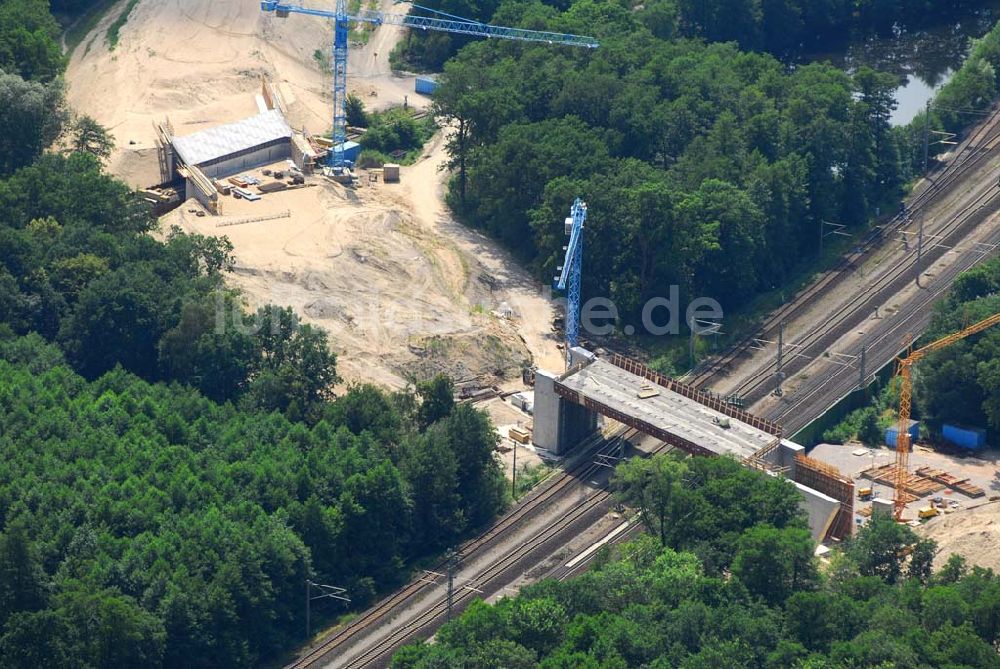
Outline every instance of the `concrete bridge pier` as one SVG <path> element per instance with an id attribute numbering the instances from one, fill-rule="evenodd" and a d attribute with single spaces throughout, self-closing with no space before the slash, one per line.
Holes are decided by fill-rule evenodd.
<path id="1" fill-rule="evenodd" d="M 565 455 L 568 450 L 596 432 L 598 428 L 598 414 L 576 403 L 564 399 L 556 393 L 555 386 L 557 375 L 543 370 L 537 370 L 535 377 L 533 419 L 533 445 L 556 456 Z"/>

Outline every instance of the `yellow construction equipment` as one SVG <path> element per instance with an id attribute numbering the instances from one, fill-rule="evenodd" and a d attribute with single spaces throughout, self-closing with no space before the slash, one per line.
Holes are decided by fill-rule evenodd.
<path id="1" fill-rule="evenodd" d="M 872 498 L 873 493 L 873 489 L 870 487 L 866 487 L 858 489 L 858 496 L 862 501 L 866 501 Z"/>
<path id="2" fill-rule="evenodd" d="M 939 511 L 933 506 L 922 508 L 918 511 L 918 515 L 920 519 L 927 519 L 935 517 L 939 515 Z"/>
<path id="3" fill-rule="evenodd" d="M 912 384 L 911 371 L 912 365 L 930 353 L 944 348 L 955 342 L 982 331 L 1000 322 L 1000 314 L 996 314 L 977 323 L 937 340 L 898 359 L 897 364 L 897 374 L 901 379 L 899 417 L 896 447 L 896 461 L 894 487 L 894 516 L 897 521 L 901 520 L 906 501 L 905 485 L 909 474 L 908 465 L 910 442 L 908 430 L 911 410 Z M 908 335 L 905 346 L 908 348 L 912 339 Z"/>

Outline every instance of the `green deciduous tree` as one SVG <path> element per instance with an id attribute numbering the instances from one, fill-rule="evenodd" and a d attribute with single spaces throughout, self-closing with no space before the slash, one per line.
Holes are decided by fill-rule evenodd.
<path id="1" fill-rule="evenodd" d="M 0 177 L 8 176 L 19 168 L 30 164 L 39 157 L 44 149 L 59 136 L 66 118 L 66 113 L 63 106 L 63 88 L 58 81 L 45 84 L 26 80 L 15 74 L 7 74 L 0 67 L 0 107 L 5 111 L 0 117 Z"/>
<path id="2" fill-rule="evenodd" d="M 429 380 L 417 384 L 417 395 L 422 399 L 418 411 L 418 417 L 422 426 L 427 427 L 437 421 L 450 415 L 454 406 L 454 384 L 446 375 L 440 374 Z"/>
<path id="3" fill-rule="evenodd" d="M 892 519 L 874 515 L 871 520 L 854 538 L 849 548 L 849 554 L 858 566 L 860 573 L 867 576 L 876 576 L 891 584 L 899 580 L 902 575 L 905 561 L 904 549 L 917 542 L 917 537 L 910 528 L 897 523 Z"/>
<path id="4" fill-rule="evenodd" d="M 796 528 L 778 529 L 762 525 L 748 529 L 741 537 L 732 564 L 732 574 L 754 595 L 760 597 L 770 604 L 781 603 L 793 593 L 810 589 L 817 584 L 818 576 L 813 559 L 813 542 L 808 530 Z"/>
<path id="5" fill-rule="evenodd" d="M 115 147 L 113 135 L 90 116 L 80 115 L 74 118 L 68 129 L 69 135 L 68 142 L 69 150 L 77 152 L 88 153 L 95 156 L 99 159 L 104 160 L 110 156 Z"/>
<path id="6" fill-rule="evenodd" d="M 672 545 L 669 541 L 671 533 L 669 528 L 679 522 L 679 499 L 687 469 L 683 462 L 667 457 L 645 459 L 633 458 L 618 465 L 615 474 L 616 494 L 620 501 L 637 509 L 647 530 L 657 536 L 664 547 Z"/>

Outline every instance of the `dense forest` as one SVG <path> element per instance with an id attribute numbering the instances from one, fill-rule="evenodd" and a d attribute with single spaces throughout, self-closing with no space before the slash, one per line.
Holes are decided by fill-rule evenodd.
<path id="1" fill-rule="evenodd" d="M 575 195 L 590 205 L 584 251 L 584 297 L 609 296 L 634 326 L 642 303 L 679 285 L 682 302 L 698 296 L 714 297 L 729 312 L 816 265 L 823 225 L 840 223 L 853 232 L 898 209 L 900 197 L 922 168 L 923 113 L 909 127 L 890 127 L 897 78 L 862 67 L 850 74 L 826 64 L 788 65 L 770 54 L 741 51 L 738 43 L 686 38 L 684 12 L 665 11 L 670 3 L 647 3 L 635 8 L 609 0 L 581 0 L 566 7 L 529 3 L 501 5 L 492 16 L 495 22 L 597 35 L 602 46 L 587 50 L 486 41 L 470 42 L 445 64 L 434 99 L 437 111 L 454 129 L 448 147 L 453 174 L 448 200 L 460 218 L 499 239 L 546 279 L 561 261 L 564 239 L 561 223 Z M 966 111 L 986 108 L 997 92 L 1000 34 L 996 29 L 976 46 L 968 63 L 941 92 L 931 123 L 955 131 L 974 119 Z M 742 5 L 774 7 L 795 4 L 736 2 L 689 3 L 693 11 L 714 12 L 732 27 Z M 852 4 L 851 21 L 865 21 L 866 8 Z M 893 3 L 872 3 L 870 11 L 892 11 Z M 807 3 L 811 10 L 840 3 Z"/>
<path id="2" fill-rule="evenodd" d="M 291 310 L 268 305 L 251 314 L 223 281 L 234 261 L 228 241 L 160 229 L 144 203 L 101 168 L 111 142 L 106 131 L 65 106 L 59 31 L 44 0 L 0 0 L 0 502 L 0 667 L 246 667 L 273 658 L 301 639 L 305 578 L 343 586 L 357 607 L 404 579 L 409 567 L 489 522 L 507 501 L 492 427 L 483 413 L 453 402 L 453 385 L 441 376 L 395 394 L 362 384 L 334 397 L 338 365 L 324 333 L 301 323 Z M 791 66 L 790 55 L 809 39 L 834 40 L 837 32 L 863 24 L 888 31 L 888 15 L 915 21 L 953 2 L 739 0 L 574 3 L 441 5 L 445 10 L 505 23 L 599 35 L 603 47 L 590 53 L 508 44 L 469 44 L 448 63 L 435 105 L 457 130 L 448 146 L 455 172 L 448 198 L 459 215 L 497 236 L 540 271 L 552 269 L 562 243 L 560 222 L 572 197 L 583 193 L 591 206 L 586 291 L 612 295 L 626 314 L 667 285 L 719 297 L 728 308 L 784 281 L 814 248 L 822 220 L 861 227 L 911 181 L 919 156 L 916 129 L 890 129 L 892 78 L 864 69 L 849 75 L 826 65 Z M 438 645 L 409 648 L 396 660 L 399 667 L 774 666 L 994 666 L 999 586 L 992 575 L 955 563 L 931 576 L 932 546 L 893 524 L 874 523 L 833 567 L 820 574 L 793 487 L 725 460 L 655 460 L 624 465 L 618 476 L 620 499 L 639 511 L 651 533 L 573 584 L 544 583 L 494 608 L 478 605 L 442 632 Z M 995 96 L 1000 36 L 978 44 L 970 66 L 947 88 L 957 109 Z M 983 301 L 996 269 L 967 282 L 937 328 Z M 414 38 L 404 57 L 440 64 L 459 49 L 461 41 Z M 374 119 L 373 149 L 387 149 L 407 127 Z M 72 17 L 92 5 L 82 0 L 56 0 L 51 9 Z M 983 396 L 983 410 L 993 417 L 995 398 Z M 977 383 L 994 372 L 985 357 Z"/>
<path id="3" fill-rule="evenodd" d="M 408 561 L 450 545 L 465 532 L 490 520 L 504 503 L 506 487 L 494 460 L 495 432 L 484 415 L 466 405 L 452 406 L 452 385 L 441 379 L 421 385 L 419 394 L 388 395 L 371 386 L 356 387 L 323 407 L 322 417 L 312 426 L 290 420 L 278 412 L 247 411 L 212 401 L 181 385 L 150 384 L 118 367 L 89 383 L 66 366 L 59 349 L 36 336 L 0 338 L 0 523 L 0 573 L 11 576 L 0 579 L 0 667 L 248 666 L 287 647 L 303 631 L 302 591 L 306 577 L 345 586 L 355 604 L 365 605 L 379 589 L 399 583 Z"/>
<path id="4" fill-rule="evenodd" d="M 405 578 L 414 561 L 439 552 L 494 517 L 508 499 L 495 457 L 496 433 L 484 414 L 453 402 L 453 384 L 441 376 L 394 395 L 370 386 L 355 386 L 334 399 L 337 367 L 325 333 L 302 324 L 290 309 L 267 305 L 252 314 L 222 280 L 233 262 L 229 241 L 161 229 L 137 194 L 101 170 L 110 143 L 106 131 L 86 117 L 75 117 L 65 108 L 56 27 L 43 0 L 3 0 L 0 11 L 0 309 L 0 659 L 4 668 L 248 667 L 288 650 L 303 634 L 302 594 L 306 578 L 345 587 L 356 607 Z M 327 618 L 342 612 L 336 607 L 316 612 Z"/>
<path id="5" fill-rule="evenodd" d="M 475 602 L 461 616 L 438 631 L 435 643 L 408 646 L 395 655 L 392 669 L 624 669 L 628 667 L 699 669 L 845 669 L 861 667 L 892 667 L 898 669 L 983 669 L 1000 666 L 995 646 L 1000 640 L 1000 579 L 991 570 L 971 569 L 957 555 L 933 574 L 934 543 L 885 517 L 873 520 L 840 552 L 822 565 L 813 555 L 813 544 L 794 507 L 796 493 L 792 486 L 724 459 L 673 461 L 630 462 L 618 475 L 621 499 L 640 509 L 649 535 L 602 555 L 598 565 L 585 575 L 564 582 L 542 581 L 492 605 Z"/>
<path id="6" fill-rule="evenodd" d="M 894 31 L 912 29 L 955 17 L 985 4 L 980 0 L 651 0 L 647 2 L 607 3 L 621 10 L 635 12 L 640 22 L 659 38 L 696 38 L 711 42 L 736 42 L 742 49 L 768 52 L 792 63 L 804 53 L 828 50 L 841 45 L 851 33 L 889 34 Z M 437 70 L 464 45 L 469 43 L 469 38 L 442 33 L 412 33 L 393 55 L 396 63 Z M 480 21 L 502 23 L 501 17 L 511 17 L 501 1 L 470 2 L 466 0 L 429 0 L 421 4 L 432 9 Z M 578 24 L 575 28 L 557 27 L 560 31 L 591 35 L 610 36 L 619 32 L 615 25 L 610 32 L 603 29 L 601 20 L 609 17 L 605 10 L 596 13 L 588 12 L 589 25 Z M 555 15 L 551 10 L 564 11 L 578 4 L 567 0 L 534 0 L 537 10 L 530 13 L 536 19 Z"/>

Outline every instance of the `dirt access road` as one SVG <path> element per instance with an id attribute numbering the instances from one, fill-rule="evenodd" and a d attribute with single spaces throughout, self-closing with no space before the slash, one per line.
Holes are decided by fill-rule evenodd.
<path id="1" fill-rule="evenodd" d="M 551 327 L 553 306 L 538 284 L 510 257 L 491 240 L 454 222 L 442 202 L 445 174 L 440 168 L 446 159 L 443 134 L 439 133 L 428 147 L 429 154 L 414 166 L 401 168 L 401 183 L 371 185 L 362 177 L 356 189 L 347 189 L 313 176 L 314 187 L 265 195 L 258 203 L 224 198 L 222 217 L 192 215 L 193 200 L 163 218 L 164 229 L 176 225 L 189 232 L 227 236 L 235 246 L 236 268 L 229 281 L 242 290 L 251 309 L 267 303 L 293 307 L 306 321 L 328 330 L 341 374 L 347 381 L 371 381 L 393 389 L 442 371 L 459 381 L 474 378 L 493 384 L 520 377 L 520 368 L 531 363 L 558 370 L 563 362 Z M 235 225 L 228 224 L 261 215 L 275 218 Z M 500 316 L 502 306 L 514 312 L 511 319 Z"/>
<path id="2" fill-rule="evenodd" d="M 402 183 L 349 190 L 323 181 L 312 188 L 269 195 L 254 203 L 224 199 L 222 219 L 192 216 L 190 203 L 167 216 L 162 223 L 205 234 L 228 236 L 234 242 L 238 268 L 230 282 L 244 291 L 249 307 L 270 303 L 294 307 L 307 321 L 328 329 L 342 376 L 349 381 L 371 381 L 393 388 L 442 370 L 459 380 L 476 377 L 491 382 L 518 376 L 519 369 L 532 361 L 557 370 L 562 363 L 551 328 L 553 308 L 529 275 L 491 241 L 453 222 L 442 203 L 444 135 L 438 134 L 419 163 L 402 169 Z M 169 117 L 179 135 L 257 114 L 255 99 L 263 76 L 276 83 L 287 104 L 290 124 L 317 132 L 327 131 L 331 121 L 330 78 L 313 54 L 328 54 L 333 33 L 328 21 L 298 14 L 282 19 L 262 13 L 257 3 L 244 0 L 139 0 L 120 32 L 120 41 L 112 51 L 106 39 L 108 27 L 125 7 L 124 1 L 114 6 L 73 53 L 68 72 L 70 102 L 77 112 L 89 114 L 113 131 L 118 145 L 108 169 L 135 186 L 147 186 L 159 180 L 152 122 Z M 407 102 L 414 107 L 426 106 L 430 100 L 413 92 L 413 77 L 393 75 L 387 57 L 403 30 L 385 24 L 372 33 L 367 45 L 350 49 L 349 88 L 374 109 Z M 219 228 L 217 223 L 288 211 L 288 217 Z M 493 314 L 507 305 L 516 317 L 509 321 Z M 384 11 L 401 11 L 391 0 L 381 1 Z"/>

